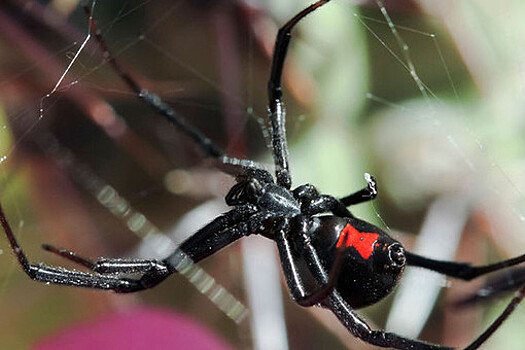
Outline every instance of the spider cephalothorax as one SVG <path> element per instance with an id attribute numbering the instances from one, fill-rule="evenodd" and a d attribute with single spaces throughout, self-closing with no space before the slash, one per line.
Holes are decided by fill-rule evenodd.
<path id="1" fill-rule="evenodd" d="M 285 116 L 281 88 L 281 75 L 293 27 L 304 17 L 330 0 L 319 0 L 296 15 L 278 31 L 268 88 L 270 130 L 275 168 L 275 177 L 257 162 L 229 157 L 209 139 L 188 123 L 157 96 L 144 89 L 123 69 L 109 52 L 91 15 L 89 7 L 84 6 L 90 26 L 108 61 L 132 91 L 142 100 L 171 123 L 196 144 L 205 156 L 213 159 L 218 167 L 236 178 L 237 182 L 230 190 L 225 199 L 232 209 L 218 217 L 195 233 L 164 260 L 120 259 L 100 259 L 92 261 L 67 250 L 45 245 L 45 249 L 89 268 L 91 273 L 53 267 L 42 264 L 31 264 L 16 239 L 0 206 L 0 220 L 14 253 L 25 272 L 31 278 L 41 282 L 115 291 L 119 293 L 130 293 L 154 287 L 172 274 L 180 270 L 184 262 L 190 260 L 197 262 L 211 255 L 240 238 L 256 233 L 276 242 L 286 282 L 295 301 L 304 306 L 320 305 L 331 310 L 351 333 L 366 342 L 382 347 L 413 350 L 450 348 L 405 338 L 396 334 L 371 329 L 354 309 L 375 303 L 391 292 L 399 279 L 405 265 L 419 266 L 456 278 L 467 280 L 525 261 L 525 255 L 486 266 L 474 267 L 468 264 L 434 260 L 405 251 L 402 245 L 378 227 L 354 217 L 346 207 L 374 199 L 377 195 L 376 180 L 366 173 L 367 186 L 361 190 L 342 198 L 321 194 L 310 183 L 291 190 L 292 180 L 288 164 L 288 149 L 285 128 Z M 513 299 L 495 322 L 466 349 L 476 349 L 497 329 L 525 295 L 523 286 L 520 294 Z M 140 275 L 129 279 L 130 274 Z"/>

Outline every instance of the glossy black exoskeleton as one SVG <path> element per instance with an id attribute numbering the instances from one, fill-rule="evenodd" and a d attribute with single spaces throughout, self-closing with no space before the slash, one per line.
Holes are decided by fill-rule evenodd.
<path id="1" fill-rule="evenodd" d="M 188 123 L 157 96 L 144 89 L 123 69 L 109 52 L 92 18 L 88 5 L 84 7 L 93 33 L 109 62 L 132 91 L 159 114 L 163 116 L 197 145 L 205 156 L 213 159 L 219 168 L 236 177 L 237 181 L 226 196 L 226 203 L 234 208 L 216 218 L 193 235 L 164 260 L 114 259 L 89 260 L 67 250 L 45 245 L 45 249 L 82 265 L 95 273 L 87 273 L 39 264 L 31 264 L 16 239 L 0 206 L 0 220 L 13 251 L 24 271 L 31 278 L 41 282 L 115 291 L 119 293 L 130 293 L 154 287 L 183 266 L 190 259 L 197 263 L 240 238 L 253 234 L 259 234 L 276 242 L 286 282 L 295 301 L 304 306 L 320 305 L 331 310 L 351 333 L 366 342 L 382 347 L 413 350 L 450 348 L 405 338 L 396 334 L 373 329 L 353 310 L 377 302 L 392 291 L 400 277 L 405 265 L 419 266 L 456 278 L 467 280 L 525 261 L 525 255 L 486 266 L 474 267 L 469 264 L 434 260 L 405 251 L 401 245 L 378 227 L 355 218 L 346 207 L 376 198 L 377 193 L 375 179 L 367 174 L 367 187 L 351 195 L 341 198 L 320 194 L 313 185 L 302 185 L 291 191 L 292 180 L 288 164 L 288 149 L 285 131 L 285 113 L 282 100 L 281 77 L 292 28 L 304 17 L 330 0 L 319 0 L 296 15 L 278 31 L 268 88 L 270 129 L 275 167 L 275 178 L 259 164 L 253 161 L 229 157 L 209 139 Z M 499 327 L 525 295 L 525 286 L 488 329 L 465 349 L 476 349 Z M 138 278 L 122 277 L 130 274 L 139 274 Z"/>
<path id="2" fill-rule="evenodd" d="M 354 218 L 342 218 L 334 216 L 311 217 L 311 227 L 309 231 L 309 235 L 325 270 L 329 272 L 333 265 L 337 252 L 337 244 L 345 227 L 351 227 L 363 235 L 356 235 L 360 244 L 347 245 L 344 255 L 344 260 L 338 278 L 336 288 L 350 305 L 356 309 L 376 303 L 391 292 L 401 277 L 406 261 L 403 246 L 379 228 L 367 222 Z M 366 256 L 367 250 L 371 252 L 370 256 Z"/>

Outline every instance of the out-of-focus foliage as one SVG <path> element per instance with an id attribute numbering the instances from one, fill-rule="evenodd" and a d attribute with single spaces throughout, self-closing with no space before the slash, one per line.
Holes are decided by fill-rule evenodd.
<path id="1" fill-rule="evenodd" d="M 376 175 L 381 193 L 377 201 L 351 209 L 355 214 L 390 230 L 408 245 L 414 240 L 429 207 L 437 198 L 453 193 L 466 200 L 471 211 L 457 258 L 485 264 L 525 251 L 524 202 L 524 76 L 525 4 L 518 1 L 402 1 L 387 9 L 402 41 L 395 37 L 375 3 L 336 0 L 305 19 L 294 33 L 284 79 L 291 164 L 295 186 L 309 181 L 324 192 L 342 196 L 364 186 L 363 172 Z M 66 262 L 39 250 L 41 242 L 66 247 L 88 256 L 121 256 L 132 251 L 138 242 L 126 226 L 101 206 L 49 152 L 40 140 L 50 135 L 97 176 L 105 180 L 161 229 L 169 231 L 183 214 L 207 200 L 223 196 L 233 181 L 210 168 L 191 144 L 141 104 L 103 60 L 97 45 L 91 38 L 55 94 L 41 101 L 58 81 L 89 31 L 81 9 L 53 11 L 59 0 L 42 7 L 33 1 L 7 0 L 0 5 L 0 197 L 18 238 L 32 260 L 67 266 Z M 259 123 L 266 118 L 266 86 L 270 62 L 269 53 L 277 27 L 310 2 L 298 1 L 98 1 L 92 9 L 109 47 L 133 75 L 228 151 L 272 164 Z M 249 324 L 236 325 L 181 277 L 175 276 L 153 290 L 137 295 L 121 295 L 38 284 L 25 278 L 4 240 L 0 237 L 0 340 L 5 349 L 23 349 L 73 322 L 86 321 L 111 309 L 125 309 L 137 303 L 153 304 L 190 315 L 238 348 L 250 348 Z M 451 310 L 446 304 L 460 294 L 473 290 L 480 285 L 452 282 L 442 295 L 420 338 L 461 347 L 480 333 L 502 308 L 506 300 L 472 310 Z M 361 348 L 334 318 L 328 327 L 294 304 L 283 292 L 290 349 Z M 202 263 L 203 267 L 244 302 L 240 250 L 233 246 Z M 491 340 L 487 349 L 521 348 L 525 340 L 518 328 L 523 322 L 522 306 Z M 391 299 L 363 312 L 382 328 Z M 427 90 L 420 92 L 416 80 Z M 209 212 L 209 221 L 219 213 Z"/>

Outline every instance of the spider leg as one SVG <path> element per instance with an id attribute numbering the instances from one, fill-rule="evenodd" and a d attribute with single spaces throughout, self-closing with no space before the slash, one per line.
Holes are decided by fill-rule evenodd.
<path id="1" fill-rule="evenodd" d="M 338 199 L 329 195 L 320 195 L 316 188 L 310 184 L 305 184 L 294 189 L 293 194 L 296 199 L 298 199 L 301 204 L 301 211 L 306 214 L 313 215 L 325 212 L 331 212 L 335 215 L 342 217 L 353 217 L 344 204 Z"/>
<path id="2" fill-rule="evenodd" d="M 377 187 L 377 183 L 375 177 L 365 172 L 365 179 L 367 182 L 367 187 L 364 188 L 352 194 L 342 198 L 339 200 L 346 206 L 354 205 L 375 199 L 378 193 Z"/>
<path id="3" fill-rule="evenodd" d="M 49 284 L 58 284 L 93 289 L 108 290 L 112 290 L 118 293 L 126 293 L 135 292 L 153 287 L 165 279 L 170 273 L 159 275 L 152 279 L 150 274 L 145 274 L 141 279 L 121 278 L 116 276 L 91 274 L 83 272 L 54 267 L 43 264 L 34 265 L 30 263 L 25 270 L 27 275 L 33 280 Z"/>
<path id="4" fill-rule="evenodd" d="M 311 215 L 318 214 L 324 212 L 331 212 L 335 215 L 342 217 L 355 217 L 345 208 L 348 206 L 357 204 L 374 199 L 377 195 L 377 183 L 375 177 L 365 172 L 365 178 L 368 186 L 348 196 L 338 199 L 329 195 L 320 195 L 317 190 L 313 185 L 309 184 L 302 185 L 293 190 L 293 194 L 301 203 L 301 208 L 304 213 Z"/>
<path id="5" fill-rule="evenodd" d="M 329 308 L 338 318 L 349 331 L 353 335 L 370 344 L 381 347 L 408 350 L 450 350 L 455 348 L 436 345 L 417 340 L 405 338 L 396 334 L 379 330 L 372 330 L 368 324 L 356 313 L 340 295 L 337 291 L 334 291 L 325 301 L 323 306 Z"/>
<path id="6" fill-rule="evenodd" d="M 507 270 L 496 276 L 486 280 L 483 287 L 475 292 L 464 297 L 459 300 L 453 302 L 453 306 L 465 307 L 477 303 L 487 301 L 499 296 L 508 294 L 518 289 L 525 284 L 525 268 L 522 267 L 510 270 Z"/>
<path id="7" fill-rule="evenodd" d="M 303 306 L 311 306 L 310 299 L 311 291 L 310 293 L 300 274 L 297 260 L 298 258 L 295 249 L 293 240 L 290 236 L 290 229 L 288 220 L 284 219 L 283 221 L 277 223 L 275 228 L 273 228 L 275 232 L 275 239 L 278 249 L 285 278 L 291 294 L 294 300 L 299 304 Z"/>
<path id="8" fill-rule="evenodd" d="M 492 264 L 480 266 L 471 266 L 470 264 L 436 260 L 420 256 L 406 251 L 407 265 L 418 266 L 444 274 L 448 276 L 468 281 L 480 276 L 512 266 L 521 263 L 525 261 L 525 254 L 520 256 Z M 510 315 L 516 308 L 525 296 L 525 284 L 522 287 L 500 315 L 473 343 L 468 346 L 465 350 L 472 350 L 476 349 L 494 333 Z"/>
<path id="9" fill-rule="evenodd" d="M 8 239 L 13 251 L 24 271 L 31 279 L 46 283 L 58 284 L 106 290 L 113 290 L 118 293 L 132 292 L 152 287 L 162 281 L 171 273 L 166 266 L 160 263 L 153 264 L 149 261 L 151 269 L 139 279 L 121 278 L 115 276 L 97 275 L 54 267 L 43 264 L 34 265 L 30 263 L 25 253 L 18 243 L 8 222 L 4 212 L 0 204 L 0 221 Z M 89 263 L 88 259 L 82 258 L 71 252 L 65 251 L 59 252 L 60 250 L 49 246 L 49 250 L 69 259 L 85 266 Z M 141 261 L 142 264 L 148 263 L 145 261 Z M 128 267 L 127 271 L 133 270 Z M 140 261 L 135 261 L 136 265 Z"/>
<path id="10" fill-rule="evenodd" d="M 367 324 L 350 307 L 335 290 L 327 300 L 324 305 L 333 311 L 340 320 L 352 334 L 371 344 L 383 347 L 390 347 L 398 349 L 411 349 L 415 350 L 432 349 L 452 349 L 452 348 L 434 345 L 415 340 L 408 339 L 392 333 L 371 330 Z M 479 348 L 502 324 L 516 308 L 525 296 L 525 286 L 523 286 L 513 299 L 509 303 L 505 309 L 495 321 L 477 338 L 463 350 L 474 350 Z"/>
<path id="11" fill-rule="evenodd" d="M 57 255 L 74 262 L 85 267 L 89 269 L 94 270 L 96 265 L 96 262 L 78 255 L 78 254 L 72 251 L 63 248 L 59 248 L 52 245 L 47 244 L 43 244 L 42 249 Z"/>
<path id="12" fill-rule="evenodd" d="M 143 274 L 139 279 L 132 279 L 120 278 L 115 276 L 108 282 L 113 282 L 113 288 L 107 288 L 113 290 L 118 293 L 124 293 L 135 292 L 146 289 L 152 288 L 167 278 L 171 273 L 167 267 L 166 263 L 152 259 L 148 260 L 144 259 L 101 258 L 94 261 L 80 256 L 74 252 L 63 248 L 58 248 L 44 243 L 43 249 L 79 264 L 89 269 L 98 274 L 109 274 L 113 275 L 124 274 Z M 102 276 L 86 274 L 89 276 L 88 280 L 100 278 L 99 282 L 106 283 L 109 281 Z M 79 272 L 60 269 L 63 272 L 68 272 L 79 273 Z M 76 276 L 67 275 L 62 277 L 70 278 Z M 86 286 L 92 289 L 93 286 Z"/>
<path id="13" fill-rule="evenodd" d="M 344 258 L 344 244 L 337 248 L 336 253 L 336 257 L 328 275 L 324 273 L 321 280 L 320 286 L 316 286 L 314 290 L 310 290 L 303 281 L 298 271 L 296 254 L 294 250 L 295 245 L 290 233 L 289 221 L 285 220 L 277 224 L 276 233 L 276 240 L 283 268 L 287 283 L 293 298 L 300 305 L 306 307 L 318 304 L 324 300 L 333 292 L 341 269 Z M 295 237 L 303 249 L 302 253 L 308 265 L 314 264 L 317 266 L 322 266 L 313 246 L 306 235 L 308 228 L 308 220 L 305 216 L 297 219 L 293 232 L 299 234 Z M 314 276 L 319 282 L 318 276 Z"/>
<path id="14" fill-rule="evenodd" d="M 179 248 L 164 260 L 168 263 L 171 269 L 177 270 L 177 266 L 185 261 L 188 256 L 193 262 L 197 262 L 213 254 L 233 242 L 258 230 L 262 222 L 270 214 L 264 213 L 260 213 L 254 205 L 248 204 L 236 208 L 216 218 L 198 231 L 181 244 Z"/>
<path id="15" fill-rule="evenodd" d="M 100 258 L 96 260 L 92 260 L 81 256 L 74 252 L 63 248 L 58 248 L 48 244 L 43 244 L 43 249 L 79 264 L 99 274 L 130 274 L 143 273 L 154 274 L 157 272 L 161 275 L 165 275 L 168 271 L 166 264 L 153 259 L 149 259 L 117 258 L 113 259 L 109 258 Z"/>
<path id="16" fill-rule="evenodd" d="M 285 123 L 285 109 L 282 100 L 282 94 L 281 83 L 283 67 L 291 37 L 291 31 L 300 20 L 331 0 L 320 0 L 309 6 L 300 12 L 279 29 L 276 39 L 276 43 L 274 49 L 270 78 L 268 84 L 268 96 L 269 100 L 268 109 L 269 117 L 271 125 L 274 162 L 276 167 L 276 173 L 277 183 L 287 189 L 291 188 L 291 177 L 289 169 L 288 156 L 288 147 L 286 138 Z"/>
<path id="17" fill-rule="evenodd" d="M 330 195 L 321 195 L 316 198 L 309 201 L 306 206 L 302 210 L 304 214 L 313 215 L 329 211 L 335 215 L 341 217 L 348 217 L 352 218 L 354 217 L 340 200 Z"/>
<path id="18" fill-rule="evenodd" d="M 219 147 L 199 130 L 189 123 L 157 95 L 148 91 L 139 84 L 122 66 L 110 52 L 92 16 L 91 11 L 86 1 L 83 5 L 84 11 L 89 23 L 90 29 L 103 52 L 104 57 L 111 65 L 115 71 L 126 85 L 143 101 L 157 113 L 163 116 L 173 125 L 193 141 L 200 149 L 205 156 L 215 159 L 219 168 L 229 174 L 234 176 L 244 172 L 248 169 L 256 169 L 260 171 L 268 173 L 261 164 L 251 160 L 240 159 L 226 155 L 223 150 Z"/>
<path id="19" fill-rule="evenodd" d="M 101 259 L 93 261 L 82 257 L 73 252 L 47 245 L 45 249 L 86 267 L 98 274 L 93 274 L 40 264 L 31 264 L 25 253 L 17 241 L 0 204 L 0 222 L 5 232 L 13 251 L 24 271 L 31 279 L 46 283 L 83 287 L 93 289 L 112 290 L 118 293 L 126 293 L 135 292 L 153 287 L 170 275 L 189 265 L 188 261 L 198 261 L 212 254 L 232 242 L 257 230 L 264 219 L 269 215 L 265 213 L 256 213 L 256 207 L 249 205 L 241 206 L 232 210 L 217 218 L 204 227 L 182 244 L 180 248 L 163 261 L 132 259 Z M 125 278 L 107 274 L 120 274 L 143 273 L 139 279 Z M 183 249 L 187 249 L 187 253 Z"/>
<path id="20" fill-rule="evenodd" d="M 256 207 L 247 204 L 234 209 L 218 217 L 210 223 L 202 228 L 184 242 L 167 258 L 162 261 L 143 259 L 124 259 L 120 258 L 114 259 L 102 258 L 95 261 L 82 257 L 69 250 L 48 245 L 43 245 L 44 249 L 82 265 L 99 274 L 125 274 L 144 273 L 143 279 L 150 281 L 156 281 L 161 278 L 156 284 L 172 273 L 177 272 L 183 267 L 187 267 L 189 262 L 195 263 L 218 251 L 227 245 L 255 231 L 267 214 L 256 214 Z"/>
<path id="21" fill-rule="evenodd" d="M 469 346 L 464 349 L 466 350 L 475 350 L 489 338 L 502 324 L 518 306 L 525 296 L 525 286 L 524 284 L 518 292 L 509 303 L 505 309 L 491 325 L 473 342 Z"/>
<path id="22" fill-rule="evenodd" d="M 408 265 L 416 266 L 431 270 L 452 277 L 468 281 L 483 275 L 519 264 L 525 261 L 525 254 L 520 256 L 492 264 L 479 266 L 473 266 L 467 263 L 462 263 L 436 260 L 418 255 L 407 251 L 405 253 Z"/>

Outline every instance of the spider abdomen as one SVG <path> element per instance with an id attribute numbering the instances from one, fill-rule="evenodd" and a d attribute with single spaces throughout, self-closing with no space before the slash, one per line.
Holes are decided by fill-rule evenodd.
<path id="1" fill-rule="evenodd" d="M 336 288 L 344 299 L 354 308 L 358 308 L 374 304 L 389 294 L 394 288 L 401 275 L 405 265 L 404 249 L 400 244 L 379 228 L 367 222 L 353 218 L 342 218 L 335 216 L 321 216 L 313 219 L 311 235 L 312 241 L 326 270 L 330 271 L 335 259 L 337 246 L 344 245 L 345 249 L 344 260 L 336 284 Z"/>

